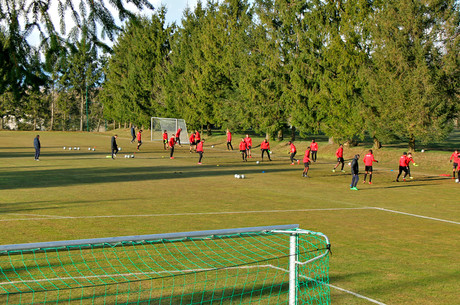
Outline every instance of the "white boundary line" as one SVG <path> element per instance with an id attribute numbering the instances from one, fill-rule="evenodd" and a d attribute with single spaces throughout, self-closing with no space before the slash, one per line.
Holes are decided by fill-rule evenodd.
<path id="1" fill-rule="evenodd" d="M 124 277 L 133 276 L 139 279 L 137 276 L 166 273 L 168 274 L 173 273 L 183 273 L 207 271 L 213 271 L 217 269 L 211 268 L 205 269 L 195 269 L 173 270 L 169 271 L 147 272 L 130 273 L 122 274 L 108 274 L 87 276 L 73 277 L 61 277 L 45 279 L 29 280 L 18 281 L 8 282 L 0 282 L 0 285 L 26 284 L 30 283 L 45 282 L 58 281 L 71 280 L 84 279 L 90 281 L 89 279 L 96 278 L 107 278 Z M 322 283 L 329 287 L 352 295 L 356 297 L 364 299 L 372 303 L 382 305 L 386 305 L 386 304 L 362 295 L 340 287 L 330 284 Z M 246 266 L 231 267 L 225 268 L 226 270 L 235 269 L 242 269 L 265 268 L 270 268 L 288 273 L 290 271 L 279 267 L 270 264 L 266 265 Z M 312 279 L 306 276 L 302 276 L 300 277 L 310 280 Z M 116 282 L 108 284 L 118 284 Z"/>
<path id="2" fill-rule="evenodd" d="M 30 218 L 8 219 L 0 219 L 0 222 L 15 221 L 32 221 L 39 220 L 62 219 L 81 219 L 104 218 L 117 218 L 140 217 L 154 217 L 177 216 L 183 216 L 206 215 L 217 215 L 236 214 L 259 213 L 276 213 L 283 212 L 281 213 L 298 212 L 325 211 L 353 210 L 375 209 L 372 207 L 354 207 L 352 208 L 331 208 L 309 209 L 280 210 L 263 210 L 259 211 L 255 210 L 251 211 L 239 211 L 217 212 L 208 212 L 186 213 L 155 214 L 135 215 L 106 215 L 84 216 L 58 216 L 46 218 Z"/>
<path id="3" fill-rule="evenodd" d="M 415 217 L 426 219 L 443 222 L 455 224 L 460 225 L 460 222 L 459 222 L 448 220 L 437 218 L 420 215 L 409 213 L 398 211 L 382 208 L 377 207 L 373 207 L 373 209 L 399 214 Z"/>

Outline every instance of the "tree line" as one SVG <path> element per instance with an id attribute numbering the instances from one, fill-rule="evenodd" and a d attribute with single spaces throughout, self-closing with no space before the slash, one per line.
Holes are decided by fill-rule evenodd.
<path id="1" fill-rule="evenodd" d="M 459 7 L 455 0 L 421 0 L 407 1 L 385 0 L 303 0 L 222 0 L 201 2 L 193 9 L 186 9 L 179 24 L 166 24 L 164 7 L 157 8 L 152 16 L 130 16 L 116 40 L 109 56 L 97 55 L 97 44 L 83 36 L 67 56 L 58 56 L 49 62 L 64 65 L 56 69 L 54 87 L 45 94 L 51 106 L 40 107 L 48 114 L 37 114 L 51 121 L 50 109 L 55 109 L 59 114 L 50 125 L 62 126 L 65 117 L 79 118 L 80 130 L 84 125 L 83 107 L 87 89 L 95 106 L 89 117 L 138 125 L 148 125 L 151 116 L 184 118 L 191 127 L 209 129 L 216 127 L 243 130 L 250 129 L 274 138 L 287 128 L 300 134 L 323 133 L 337 142 L 356 142 L 367 136 L 373 137 L 376 148 L 382 142 L 405 141 L 413 148 L 416 141 L 429 142 L 441 140 L 449 133 L 459 113 L 460 46 L 459 29 Z M 23 112 L 32 118 L 40 110 L 34 109 L 34 98 L 28 93 Z M 75 81 L 79 65 L 84 67 L 85 82 Z M 4 117 L 3 101 L 16 99 L 5 99 L 5 92 L 0 98 Z M 49 79 L 54 68 L 51 64 L 46 74 Z M 57 102 L 61 99 L 69 104 L 63 106 Z M 84 61 L 85 53 L 93 60 Z M 43 88 L 39 83 L 32 81 L 38 88 Z M 71 92 L 74 100 L 65 96 Z M 26 91 L 34 92 L 28 85 Z"/>

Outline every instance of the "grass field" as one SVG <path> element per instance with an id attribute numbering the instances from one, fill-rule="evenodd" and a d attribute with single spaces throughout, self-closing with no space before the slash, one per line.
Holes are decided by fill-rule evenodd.
<path id="1" fill-rule="evenodd" d="M 460 270 L 460 210 L 458 204 L 460 185 L 439 174 L 451 174 L 449 159 L 451 152 L 446 144 L 437 145 L 435 150 L 415 154 L 414 159 L 421 166 L 412 168 L 414 180 L 396 183 L 398 160 L 404 148 L 397 146 L 384 148 L 374 153 L 379 163 L 374 166 L 373 185 L 363 184 L 361 179 L 358 192 L 348 190 L 351 179 L 347 165 L 345 173 L 331 173 L 336 146 L 320 141 L 319 160 L 310 167 L 310 179 L 301 178 L 302 165 L 289 166 L 287 143 L 272 143 L 273 161 L 256 164 L 261 152 L 257 147 L 248 163 L 242 163 L 238 151 L 226 152 L 224 136 L 215 136 L 206 141 L 203 165 L 197 165 L 197 155 L 189 153 L 188 146 L 178 147 L 173 161 L 159 142 L 146 141 L 134 159 L 124 159 L 123 154 L 133 154 L 135 145 L 130 143 L 129 130 L 119 130 L 119 146 L 123 147 L 116 160 L 108 159 L 111 134 L 41 132 L 42 153 L 40 162 L 33 161 L 33 139 L 36 133 L 0 131 L 0 244 L 10 244 L 75 239 L 287 224 L 299 224 L 301 228 L 322 232 L 328 236 L 332 244 L 332 255 L 330 259 L 330 278 L 333 304 L 372 304 L 372 302 L 349 292 L 386 304 L 459 304 Z M 361 146 L 345 150 L 345 157 L 350 158 L 356 153 L 364 153 L 370 147 Z M 300 157 L 308 142 L 296 142 Z M 79 146 L 81 150 L 64 151 L 63 146 Z M 234 179 L 236 173 L 246 175 L 246 179 Z M 234 148 L 240 142 L 235 135 Z M 96 151 L 88 151 L 87 147 L 96 147 Z"/>

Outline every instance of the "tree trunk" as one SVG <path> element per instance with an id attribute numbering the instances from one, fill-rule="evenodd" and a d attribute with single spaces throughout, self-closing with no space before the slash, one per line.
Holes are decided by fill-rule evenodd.
<path id="1" fill-rule="evenodd" d="M 207 136 L 211 136 L 212 134 L 211 125 L 208 121 L 207 126 Z"/>
<path id="2" fill-rule="evenodd" d="M 126 129 L 127 125 L 126 120 L 124 123 L 124 129 Z"/>
<path id="3" fill-rule="evenodd" d="M 81 98 L 80 113 L 80 131 L 83 131 L 83 127 L 84 111 L 84 98 L 83 94 L 81 94 Z"/>
<path id="4" fill-rule="evenodd" d="M 54 85 L 53 87 L 51 97 L 51 113 L 50 122 L 50 126 L 49 130 L 51 130 L 52 132 L 54 125 L 54 119 L 55 111 L 54 106 L 55 102 L 54 93 Z"/>
<path id="5" fill-rule="evenodd" d="M 358 145 L 358 142 L 357 141 L 353 139 L 349 139 L 345 144 L 345 146 L 354 147 Z"/>
<path id="6" fill-rule="evenodd" d="M 415 137 L 412 133 L 409 140 L 409 151 L 411 152 L 415 152 Z"/>
<path id="7" fill-rule="evenodd" d="M 283 139 L 283 131 L 284 130 L 280 129 L 277 134 L 277 139 L 278 141 L 282 141 Z"/>
<path id="8" fill-rule="evenodd" d="M 380 149 L 382 146 L 381 142 L 379 141 L 377 137 L 374 136 L 373 139 L 373 149 Z"/>
<path id="9" fill-rule="evenodd" d="M 328 140 L 328 144 L 334 144 L 334 138 L 333 137 L 329 137 Z"/>
<path id="10" fill-rule="evenodd" d="M 116 122 L 114 119 L 113 124 L 113 128 L 115 131 L 116 127 Z"/>
<path id="11" fill-rule="evenodd" d="M 121 120 L 118 124 L 118 128 L 121 129 Z"/>
<path id="12" fill-rule="evenodd" d="M 97 132 L 100 132 L 101 120 L 100 116 L 98 119 L 97 127 L 96 131 L 97 129 Z"/>
<path id="13" fill-rule="evenodd" d="M 269 141 L 271 136 L 271 132 L 270 134 L 267 130 L 265 138 Z"/>
<path id="14" fill-rule="evenodd" d="M 291 141 L 295 141 L 295 135 L 296 129 L 293 125 L 291 128 Z"/>
<path id="15" fill-rule="evenodd" d="M 0 116 L 0 130 L 3 130 L 4 122 L 4 117 L 2 116 Z"/>

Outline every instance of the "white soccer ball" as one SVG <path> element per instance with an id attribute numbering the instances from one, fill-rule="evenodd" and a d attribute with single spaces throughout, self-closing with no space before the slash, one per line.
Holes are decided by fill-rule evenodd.
<path id="1" fill-rule="evenodd" d="M 213 148 L 214 148 L 214 145 L 210 146 Z"/>
<path id="2" fill-rule="evenodd" d="M 132 155 L 131 154 L 131 158 L 134 158 L 136 156 Z"/>
<path id="3" fill-rule="evenodd" d="M 77 150 L 76 146 L 75 148 L 74 146 L 74 150 Z"/>
<path id="4" fill-rule="evenodd" d="M 421 150 L 422 154 L 425 150 L 423 149 Z"/>
<path id="5" fill-rule="evenodd" d="M 70 148 L 69 146 L 69 150 L 72 150 L 71 146 Z"/>
<path id="6" fill-rule="evenodd" d="M 243 175 L 245 174 L 241 175 L 241 179 L 245 179 L 245 175 Z"/>
<path id="7" fill-rule="evenodd" d="M 351 166 L 351 162 L 349 162 L 348 165 Z"/>
<path id="8" fill-rule="evenodd" d="M 261 162 L 257 161 L 256 160 L 256 164 L 259 164 Z"/>
<path id="9" fill-rule="evenodd" d="M 93 148 L 92 151 L 95 151 L 95 148 Z"/>
<path id="10" fill-rule="evenodd" d="M 271 154 L 274 152 L 270 151 L 270 155 Z"/>
<path id="11" fill-rule="evenodd" d="M 80 150 L 80 147 L 77 147 L 77 150 Z"/>
<path id="12" fill-rule="evenodd" d="M 234 178 L 238 178 L 238 174 L 236 174 L 235 173 Z"/>
<path id="13" fill-rule="evenodd" d="M 91 149 L 92 148 L 88 148 L 89 152 Z"/>
<path id="14" fill-rule="evenodd" d="M 459 179 L 456 179 L 455 182 L 458 183 L 459 183 Z"/>
<path id="15" fill-rule="evenodd" d="M 121 149 L 123 148 L 119 147 L 119 151 L 123 150 Z"/>
<path id="16" fill-rule="evenodd" d="M 66 150 L 66 147 L 64 145 L 63 149 Z"/>

